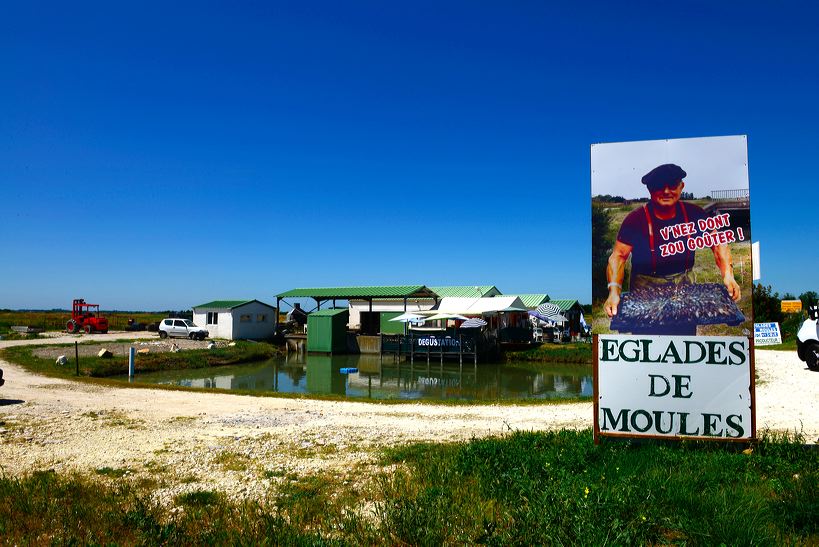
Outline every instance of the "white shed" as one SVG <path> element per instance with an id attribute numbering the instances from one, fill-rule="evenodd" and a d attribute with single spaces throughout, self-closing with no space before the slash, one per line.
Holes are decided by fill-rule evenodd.
<path id="1" fill-rule="evenodd" d="M 276 308 L 272 306 L 257 300 L 238 301 L 226 300 L 217 300 L 193 307 L 193 322 L 207 329 L 211 338 L 235 339 L 263 339 L 273 336 L 276 322 Z"/>

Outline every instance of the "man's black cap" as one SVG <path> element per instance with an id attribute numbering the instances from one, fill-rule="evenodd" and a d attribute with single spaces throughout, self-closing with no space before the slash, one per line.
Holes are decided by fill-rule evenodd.
<path id="1" fill-rule="evenodd" d="M 646 185 L 649 189 L 653 188 L 657 189 L 662 188 L 667 185 L 674 186 L 688 174 L 682 168 L 674 164 L 664 164 L 655 168 L 641 178 L 642 183 Z"/>

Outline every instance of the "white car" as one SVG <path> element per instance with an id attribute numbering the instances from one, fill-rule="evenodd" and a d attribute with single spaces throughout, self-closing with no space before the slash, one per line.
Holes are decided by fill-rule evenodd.
<path id="1" fill-rule="evenodd" d="M 797 334 L 797 352 L 800 359 L 806 362 L 809 369 L 813 371 L 819 371 L 819 306 L 811 306 L 808 310 L 809 317 L 801 326 Z"/>
<path id="2" fill-rule="evenodd" d="M 193 339 L 204 340 L 209 334 L 207 329 L 197 326 L 191 321 L 187 319 L 167 318 L 160 322 L 158 329 L 160 338 L 173 337 L 183 337 Z"/>

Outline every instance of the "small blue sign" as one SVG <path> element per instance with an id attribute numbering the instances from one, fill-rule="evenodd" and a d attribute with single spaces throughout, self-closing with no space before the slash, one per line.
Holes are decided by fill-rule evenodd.
<path id="1" fill-rule="evenodd" d="M 774 323 L 754 323 L 754 341 L 755 345 L 777 345 L 782 343 L 780 327 L 778 323 L 772 322 Z"/>

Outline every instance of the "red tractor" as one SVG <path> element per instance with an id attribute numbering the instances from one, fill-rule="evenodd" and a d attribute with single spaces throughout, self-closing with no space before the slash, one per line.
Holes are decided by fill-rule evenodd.
<path id="1" fill-rule="evenodd" d="M 108 333 L 108 320 L 99 314 L 99 304 L 87 304 L 83 299 L 73 299 L 72 316 L 66 325 L 66 330 L 70 333 L 76 333 L 82 330 L 89 334 L 96 332 L 104 333 Z"/>

